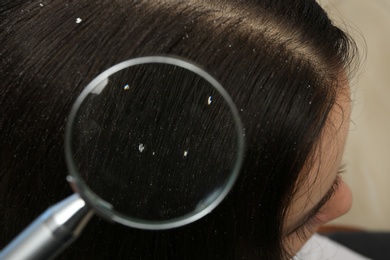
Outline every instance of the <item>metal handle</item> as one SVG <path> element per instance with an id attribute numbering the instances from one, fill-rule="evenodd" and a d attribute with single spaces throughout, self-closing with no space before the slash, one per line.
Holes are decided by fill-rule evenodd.
<path id="1" fill-rule="evenodd" d="M 86 225 L 93 214 L 92 210 L 88 208 L 84 200 L 76 193 L 49 208 L 42 214 L 0 252 L 0 260 L 7 260 L 36 259 L 51 259 L 56 256 L 80 235 L 81 232 Z"/>

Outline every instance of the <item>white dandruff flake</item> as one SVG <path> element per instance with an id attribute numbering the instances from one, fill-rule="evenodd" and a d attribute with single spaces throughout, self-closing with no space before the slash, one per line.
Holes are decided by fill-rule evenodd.
<path id="1" fill-rule="evenodd" d="M 188 154 L 188 151 L 184 151 L 183 155 L 184 155 L 185 158 Z"/>
<path id="2" fill-rule="evenodd" d="M 209 106 L 212 102 L 212 96 L 209 96 L 208 99 L 208 104 Z"/>
<path id="3" fill-rule="evenodd" d="M 138 148 L 139 148 L 139 151 L 142 152 L 143 152 L 145 148 L 143 144 L 141 143 Z"/>
<path id="4" fill-rule="evenodd" d="M 38 4 L 42 7 L 43 7 L 43 4 L 42 3 Z"/>
<path id="5" fill-rule="evenodd" d="M 81 23 L 82 19 L 81 18 L 77 18 L 76 21 L 77 24 Z"/>
<path id="6" fill-rule="evenodd" d="M 129 84 L 127 84 L 124 86 L 124 90 L 129 90 L 130 89 Z"/>

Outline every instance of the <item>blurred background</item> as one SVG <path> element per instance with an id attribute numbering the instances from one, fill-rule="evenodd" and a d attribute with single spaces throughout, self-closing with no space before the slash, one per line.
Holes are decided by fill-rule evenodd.
<path id="1" fill-rule="evenodd" d="M 369 230 L 390 231 L 390 0 L 318 0 L 336 24 L 348 32 L 358 43 L 363 64 L 351 82 L 352 89 L 353 107 L 352 121 L 344 161 L 347 165 L 347 171 L 342 176 L 351 187 L 354 197 L 354 202 L 351 210 L 348 214 L 333 222 L 333 224 L 356 227 Z"/>

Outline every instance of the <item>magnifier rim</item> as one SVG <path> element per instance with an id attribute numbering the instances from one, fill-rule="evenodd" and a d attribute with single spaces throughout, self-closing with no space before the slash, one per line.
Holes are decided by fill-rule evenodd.
<path id="1" fill-rule="evenodd" d="M 193 222 L 205 216 L 221 203 L 233 186 L 238 176 L 243 161 L 244 153 L 244 131 L 238 110 L 230 96 L 218 81 L 199 66 L 192 62 L 179 57 L 157 56 L 147 56 L 126 60 L 111 67 L 100 74 L 86 86 L 76 100 L 70 112 L 66 127 L 65 138 L 65 153 L 66 163 L 73 183 L 78 188 L 76 190 L 89 206 L 100 216 L 124 225 L 136 228 L 154 230 L 168 229 L 182 226 Z M 215 199 L 215 200 L 199 212 L 191 212 L 180 217 L 167 220 L 157 221 L 151 221 L 129 217 L 112 209 L 112 205 L 102 199 L 89 188 L 82 179 L 74 162 L 71 145 L 72 135 L 72 131 L 77 112 L 84 100 L 98 84 L 113 74 L 128 67 L 149 63 L 157 63 L 177 66 L 188 70 L 200 76 L 208 81 L 223 97 L 228 104 L 230 110 L 233 116 L 236 130 L 237 152 L 236 161 L 230 176 L 223 189 Z"/>

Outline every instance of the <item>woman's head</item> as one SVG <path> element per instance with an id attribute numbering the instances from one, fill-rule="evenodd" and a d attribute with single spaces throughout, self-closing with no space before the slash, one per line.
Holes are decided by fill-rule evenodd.
<path id="1" fill-rule="evenodd" d="M 129 229 L 96 221 L 92 223 L 83 236 L 65 253 L 70 255 L 95 254 L 102 256 L 167 259 L 178 258 L 213 259 L 249 258 L 278 259 L 294 253 L 312 231 L 299 232 L 300 219 L 322 198 L 333 182 L 342 152 L 349 112 L 348 84 L 345 76 L 349 71 L 354 45 L 342 31 L 335 27 L 315 1 L 296 1 L 290 2 L 270 0 L 258 1 L 167 1 L 86 1 L 82 3 L 32 2 L 18 4 L 10 1 L 1 8 L 1 36 L 4 44 L 0 54 L 2 86 L 0 100 L 4 117 L 0 118 L 1 134 L 1 145 L 6 153 L 1 159 L 2 175 L 1 192 L 6 241 L 10 239 L 46 207 L 70 192 L 63 180 L 66 173 L 63 151 L 63 136 L 66 119 L 71 106 L 82 89 L 99 73 L 117 63 L 135 57 L 150 55 L 177 55 L 198 63 L 221 82 L 239 109 L 245 130 L 246 147 L 244 163 L 238 181 L 225 201 L 210 214 L 194 224 L 173 230 L 154 232 Z M 15 218 L 27 215 L 25 219 Z"/>

